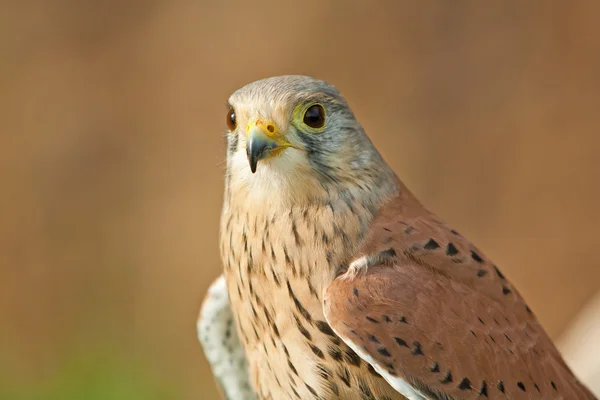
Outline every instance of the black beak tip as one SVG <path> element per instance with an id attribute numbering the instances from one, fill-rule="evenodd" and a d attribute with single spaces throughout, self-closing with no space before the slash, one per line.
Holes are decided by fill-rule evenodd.
<path id="1" fill-rule="evenodd" d="M 246 151 L 249 164 L 251 171 L 253 174 L 255 173 L 257 168 L 258 158 L 248 147 L 246 150 Z"/>
<path id="2" fill-rule="evenodd" d="M 263 137 L 254 137 L 249 140 L 247 144 L 246 151 L 247 156 L 251 172 L 254 174 L 257 169 L 257 164 L 262 160 L 268 157 L 271 151 L 279 146 L 275 141 L 269 138 Z"/>

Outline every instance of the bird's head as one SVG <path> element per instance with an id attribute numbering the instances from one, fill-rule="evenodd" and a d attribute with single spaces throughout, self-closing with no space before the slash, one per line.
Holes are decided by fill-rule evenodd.
<path id="1" fill-rule="evenodd" d="M 245 193 L 261 201 L 278 199 L 292 201 L 296 204 L 306 201 L 322 200 L 342 191 L 355 191 L 362 187 L 376 185 L 379 179 L 393 179 L 393 174 L 375 149 L 342 96 L 336 88 L 322 81 L 303 76 L 281 76 L 269 78 L 251 83 L 238 90 L 229 98 L 226 118 L 228 129 L 228 190 L 232 193 Z"/>

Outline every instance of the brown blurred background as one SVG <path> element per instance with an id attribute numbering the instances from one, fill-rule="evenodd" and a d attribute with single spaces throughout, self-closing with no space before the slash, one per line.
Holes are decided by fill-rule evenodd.
<path id="1" fill-rule="evenodd" d="M 222 193 L 226 99 L 231 92 L 247 82 L 272 75 L 295 73 L 313 75 L 340 87 L 378 148 L 407 184 L 431 208 L 475 242 L 496 261 L 524 295 L 552 337 L 560 341 L 577 314 L 600 288 L 600 135 L 600 2 L 493 2 L 305 1 L 300 3 L 167 0 L 126 1 L 6 1 L 0 8 L 0 393 L 1 399 L 216 399 L 213 382 L 195 334 L 195 320 L 206 288 L 219 273 L 217 231 Z"/>

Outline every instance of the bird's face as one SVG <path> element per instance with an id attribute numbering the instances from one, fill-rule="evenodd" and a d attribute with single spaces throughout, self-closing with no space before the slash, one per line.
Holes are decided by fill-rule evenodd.
<path id="1" fill-rule="evenodd" d="M 323 132 L 326 128 L 327 117 L 325 107 L 319 100 L 317 95 L 314 99 L 307 98 L 301 101 L 290 110 L 291 107 L 276 107 L 268 112 L 264 112 L 267 107 L 262 107 L 262 111 L 258 110 L 253 113 L 245 113 L 243 133 L 246 144 L 245 148 L 249 166 L 251 173 L 256 173 L 258 161 L 268 165 L 277 165 L 277 157 L 283 154 L 286 149 L 306 154 L 307 144 L 302 135 L 315 135 Z M 235 110 L 232 106 L 227 117 L 231 127 L 235 129 L 233 122 L 236 118 Z"/>
<path id="2" fill-rule="evenodd" d="M 226 119 L 229 130 L 228 137 L 228 191 L 253 193 L 257 196 L 267 196 L 292 199 L 296 203 L 324 196 L 331 190 L 359 183 L 363 172 L 377 167 L 382 161 L 343 98 L 335 88 L 321 81 L 301 76 L 281 76 L 254 82 L 236 91 L 230 98 Z"/>

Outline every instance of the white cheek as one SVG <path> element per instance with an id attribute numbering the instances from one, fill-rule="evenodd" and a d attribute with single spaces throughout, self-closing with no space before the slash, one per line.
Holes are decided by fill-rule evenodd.
<path id="1" fill-rule="evenodd" d="M 252 203 L 263 204 L 270 204 L 278 200 L 286 201 L 292 198 L 307 197 L 309 188 L 310 174 L 311 169 L 304 152 L 291 148 L 285 150 L 277 156 L 266 160 L 259 161 L 254 175 L 250 169 L 248 160 L 244 149 L 239 150 L 230 157 L 230 169 L 231 175 L 230 188 L 233 195 L 242 195 Z"/>

